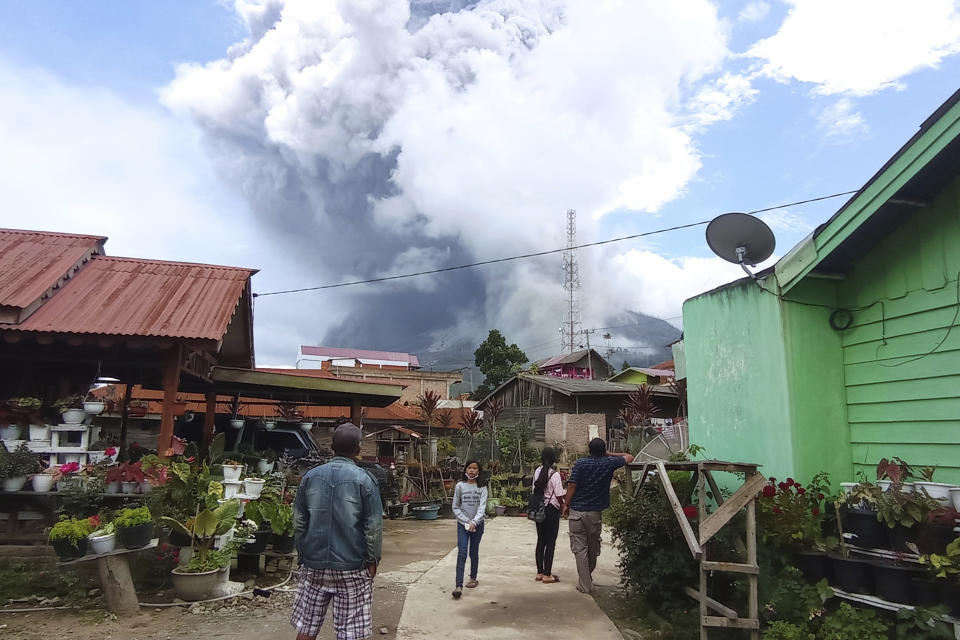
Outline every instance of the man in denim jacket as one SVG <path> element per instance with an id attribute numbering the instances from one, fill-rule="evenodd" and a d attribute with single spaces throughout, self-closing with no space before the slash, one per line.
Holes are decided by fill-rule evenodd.
<path id="1" fill-rule="evenodd" d="M 334 609 L 334 624 L 337 640 L 357 640 L 372 636 L 372 604 L 373 582 L 381 556 L 382 538 L 382 505 L 377 483 L 367 471 L 357 466 L 354 459 L 360 452 L 361 429 L 347 422 L 338 427 L 333 435 L 332 449 L 337 456 L 329 462 L 312 469 L 303 476 L 294 501 L 295 540 L 300 562 L 300 578 L 290 623 L 298 630 L 297 640 L 313 640 L 318 634 L 332 599 Z"/>

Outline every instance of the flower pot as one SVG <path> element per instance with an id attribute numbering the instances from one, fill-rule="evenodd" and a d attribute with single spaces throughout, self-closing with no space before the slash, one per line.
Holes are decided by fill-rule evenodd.
<path id="1" fill-rule="evenodd" d="M 238 481 L 223 481 L 224 499 L 231 499 L 240 492 L 240 488 L 243 483 Z"/>
<path id="2" fill-rule="evenodd" d="M 253 542 L 249 542 L 241 547 L 241 551 L 250 554 L 258 554 L 264 552 L 272 534 L 270 530 L 265 530 L 257 531 L 254 535 Z"/>
<path id="3" fill-rule="evenodd" d="M 912 578 L 917 577 L 921 574 L 915 569 L 906 567 L 880 564 L 874 564 L 873 567 L 876 595 L 886 601 L 909 605 L 914 604 L 915 598 L 912 586 Z"/>
<path id="4" fill-rule="evenodd" d="M 122 489 L 120 481 L 113 481 L 105 484 L 105 493 L 110 494 L 120 494 Z"/>
<path id="5" fill-rule="evenodd" d="M 175 592 L 180 599 L 187 601 L 196 601 L 208 599 L 212 596 L 219 582 L 219 569 L 198 573 L 183 573 L 178 569 L 173 569 L 171 574 Z"/>
<path id="6" fill-rule="evenodd" d="M 6 492 L 14 492 L 22 490 L 27 480 L 27 476 L 14 476 L 16 477 L 5 478 L 3 481 L 3 490 Z"/>
<path id="7" fill-rule="evenodd" d="M 190 547 L 192 544 L 192 540 L 190 536 L 177 530 L 171 530 L 168 535 L 168 543 L 173 546 L 182 547 Z"/>
<path id="8" fill-rule="evenodd" d="M 804 578 L 811 584 L 815 584 L 823 579 L 827 579 L 829 583 L 832 577 L 831 572 L 831 563 L 830 559 L 826 554 L 819 552 L 812 551 L 810 552 L 800 552 L 796 554 L 794 559 L 795 565 L 803 574 Z"/>
<path id="9" fill-rule="evenodd" d="M 895 527 L 891 528 L 887 527 L 888 539 L 888 548 L 893 551 L 903 553 L 910 553 L 911 551 L 907 544 L 915 542 L 916 532 L 916 526 L 912 527 L 906 527 L 898 523 Z"/>
<path id="10" fill-rule="evenodd" d="M 80 424 L 86 419 L 86 412 L 82 409 L 72 408 L 62 413 L 62 419 L 65 424 Z"/>
<path id="11" fill-rule="evenodd" d="M 421 506 L 412 508 L 412 512 L 417 520 L 434 520 L 438 518 L 439 506 L 435 504 L 431 506 Z"/>
<path id="12" fill-rule="evenodd" d="M 503 515 L 510 516 L 515 516 L 519 515 L 520 511 L 520 506 L 507 506 L 505 510 L 505 514 Z"/>
<path id="13" fill-rule="evenodd" d="M 264 424 L 264 429 L 269 431 L 274 429 L 276 425 L 275 421 L 265 421 Z"/>
<path id="14" fill-rule="evenodd" d="M 389 518 L 394 519 L 398 518 L 402 518 L 405 514 L 406 508 L 406 504 L 395 504 L 391 505 L 388 505 L 387 510 Z"/>
<path id="15" fill-rule="evenodd" d="M 495 508 L 495 513 L 497 516 L 501 516 L 505 515 L 506 507 L 500 505 L 496 505 Z"/>
<path id="16" fill-rule="evenodd" d="M 883 547 L 887 540 L 887 536 L 884 530 L 885 526 L 877 518 L 876 512 L 870 509 L 848 508 L 843 517 L 843 531 L 853 535 L 851 542 L 859 547 L 873 549 Z"/>
<path id="17" fill-rule="evenodd" d="M 960 584 L 942 583 L 940 587 L 940 594 L 942 603 L 948 607 L 951 616 L 956 617 L 960 617 Z"/>
<path id="18" fill-rule="evenodd" d="M 265 459 L 260 459 L 258 463 L 258 472 L 263 475 L 267 475 L 273 472 L 275 464 L 274 462 L 269 462 Z"/>
<path id="19" fill-rule="evenodd" d="M 246 478 L 243 483 L 244 485 L 244 494 L 254 499 L 259 498 L 266 481 L 259 478 Z"/>
<path id="20" fill-rule="evenodd" d="M 952 525 L 938 525 L 925 523 L 918 526 L 916 537 L 916 544 L 921 555 L 928 555 L 933 554 L 944 555 L 948 544 L 955 538 Z"/>
<path id="21" fill-rule="evenodd" d="M 915 483 L 911 482 L 903 482 L 901 490 L 904 493 L 913 493 L 915 490 Z"/>
<path id="22" fill-rule="evenodd" d="M 873 572 L 870 564 L 860 560 L 847 558 L 840 556 L 831 556 L 832 572 L 836 586 L 843 590 L 852 593 L 873 594 Z"/>
<path id="23" fill-rule="evenodd" d="M 58 556 L 63 560 L 78 558 L 82 557 L 86 554 L 88 541 L 85 537 L 77 542 L 76 547 L 69 539 L 61 539 L 50 541 L 50 544 Z"/>
<path id="24" fill-rule="evenodd" d="M 76 488 L 80 486 L 80 478 L 74 477 L 68 477 L 63 479 L 56 482 L 56 487 L 57 491 L 65 491 L 71 489 Z"/>
<path id="25" fill-rule="evenodd" d="M 85 401 L 83 404 L 83 411 L 88 415 L 94 416 L 99 415 L 103 413 L 106 407 L 106 403 L 99 401 Z"/>
<path id="26" fill-rule="evenodd" d="M 31 424 L 29 427 L 29 435 L 30 441 L 39 442 L 50 441 L 50 427 L 46 425 L 39 425 Z"/>
<path id="27" fill-rule="evenodd" d="M 143 547 L 150 543 L 153 535 L 154 526 L 152 522 L 148 522 L 136 526 L 117 528 L 116 533 L 119 544 L 125 548 L 130 549 L 134 549 Z"/>
<path id="28" fill-rule="evenodd" d="M 230 426 L 234 429 L 240 430 L 244 425 L 245 421 L 241 419 L 234 419 L 229 421 Z"/>
<path id="29" fill-rule="evenodd" d="M 946 483 L 930 482 L 921 482 L 919 481 L 914 483 L 917 491 L 921 491 L 925 493 L 930 497 L 945 505 L 950 503 L 951 497 L 950 490 L 955 486 Z"/>
<path id="30" fill-rule="evenodd" d="M 949 490 L 951 503 L 954 509 L 960 511 L 960 487 L 953 487 Z"/>
<path id="31" fill-rule="evenodd" d="M 223 465 L 222 467 L 224 479 L 225 482 L 233 482 L 238 481 L 243 469 L 243 465 Z"/>
<path id="32" fill-rule="evenodd" d="M 100 555 L 112 552 L 115 550 L 116 535 L 113 533 L 102 536 L 88 536 L 91 552 L 96 555 Z"/>
<path id="33" fill-rule="evenodd" d="M 122 492 L 127 495 L 131 495 L 136 494 L 139 488 L 140 484 L 139 482 L 129 481 L 121 482 Z"/>
<path id="34" fill-rule="evenodd" d="M 139 490 L 141 494 L 145 494 L 151 492 L 153 488 L 152 484 L 149 480 L 145 480 L 139 483 Z"/>
<path id="35" fill-rule="evenodd" d="M 845 495 L 850 495 L 854 488 L 860 483 L 852 482 L 847 482 L 843 483 L 839 483 Z"/>
<path id="36" fill-rule="evenodd" d="M 0 439 L 7 441 L 18 440 L 20 437 L 20 427 L 15 425 L 10 425 L 0 428 Z"/>
<path id="37" fill-rule="evenodd" d="M 87 455 L 88 463 L 92 465 L 96 465 L 104 460 L 106 456 L 104 451 L 87 451 Z"/>
<path id="38" fill-rule="evenodd" d="M 276 553 L 292 553 L 294 549 L 294 536 L 279 535 L 273 534 L 272 541 L 273 551 Z"/>
<path id="39" fill-rule="evenodd" d="M 877 480 L 877 486 L 883 491 L 888 491 L 893 486 L 893 482 L 889 480 Z"/>
<path id="40" fill-rule="evenodd" d="M 911 580 L 914 596 L 914 604 L 918 606 L 926 608 L 936 606 L 940 604 L 941 597 L 940 590 L 940 584 L 922 577 L 913 577 Z"/>
<path id="41" fill-rule="evenodd" d="M 301 422 L 299 426 L 300 426 L 301 430 L 306 431 L 310 431 L 313 427 L 313 423 L 311 422 Z"/>
<path id="42" fill-rule="evenodd" d="M 46 493 L 50 491 L 53 485 L 54 476 L 49 474 L 35 474 L 30 477 L 33 490 L 39 493 Z"/>

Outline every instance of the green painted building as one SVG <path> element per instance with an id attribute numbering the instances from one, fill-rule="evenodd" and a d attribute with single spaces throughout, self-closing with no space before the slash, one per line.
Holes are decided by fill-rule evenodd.
<path id="1" fill-rule="evenodd" d="M 645 384 L 654 385 L 665 384 L 674 377 L 674 372 L 672 369 L 629 367 L 607 379 L 611 382 L 618 382 L 630 384 Z"/>
<path id="2" fill-rule="evenodd" d="M 674 349 L 687 380 L 691 442 L 705 446 L 710 457 L 761 463 L 768 475 L 808 478 L 820 470 L 829 471 L 835 486 L 861 470 L 870 478 L 878 459 L 898 455 L 914 466 L 938 466 L 934 480 L 960 483 L 960 326 L 960 173 L 960 90 L 922 124 L 919 131 L 837 213 L 756 280 L 744 278 L 684 302 L 684 341 Z"/>

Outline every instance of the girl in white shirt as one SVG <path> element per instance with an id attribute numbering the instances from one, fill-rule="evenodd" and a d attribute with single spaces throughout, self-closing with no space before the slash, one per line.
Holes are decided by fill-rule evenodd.
<path id="1" fill-rule="evenodd" d="M 536 580 L 548 584 L 560 580 L 552 571 L 552 567 L 565 491 L 559 473 L 551 468 L 556 460 L 556 453 L 554 449 L 547 447 L 541 451 L 541 465 L 534 473 L 533 493 L 542 493 L 545 507 L 545 520 L 536 524 L 537 533 L 536 556 L 537 573 Z"/>

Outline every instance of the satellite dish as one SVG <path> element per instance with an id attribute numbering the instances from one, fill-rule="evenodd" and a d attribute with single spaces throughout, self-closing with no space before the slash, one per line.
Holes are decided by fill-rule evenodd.
<path id="1" fill-rule="evenodd" d="M 774 235 L 768 226 L 758 218 L 742 213 L 727 213 L 714 218 L 709 224 L 706 230 L 706 240 L 712 251 L 724 260 L 741 266 L 748 275 L 756 277 L 746 266 L 755 266 L 772 255 L 776 245 Z"/>

